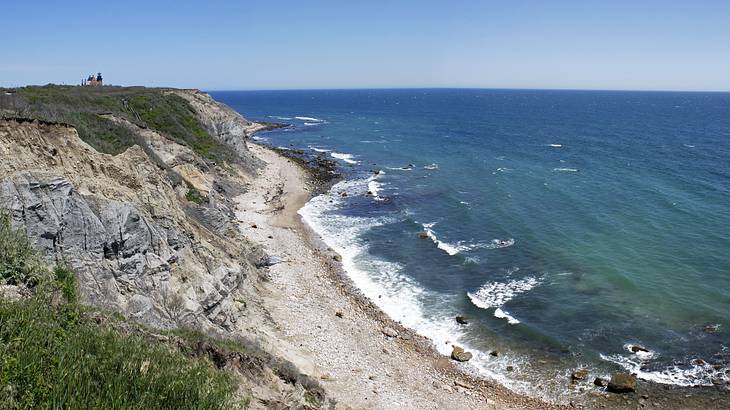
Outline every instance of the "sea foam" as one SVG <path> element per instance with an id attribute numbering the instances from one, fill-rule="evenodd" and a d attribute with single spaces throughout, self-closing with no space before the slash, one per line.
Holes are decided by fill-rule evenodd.
<path id="1" fill-rule="evenodd" d="M 516 365 L 520 359 L 506 355 L 496 359 L 484 352 L 473 348 L 465 338 L 464 329 L 452 319 L 459 312 L 452 311 L 453 301 L 430 292 L 404 272 L 404 268 L 400 263 L 386 261 L 369 253 L 368 243 L 361 239 L 363 234 L 375 227 L 396 222 L 394 218 L 349 216 L 338 213 L 349 198 L 363 195 L 374 180 L 372 177 L 338 182 L 327 193 L 314 197 L 298 212 L 309 226 L 320 235 L 324 243 L 341 255 L 343 268 L 358 289 L 392 319 L 430 339 L 439 353 L 449 356 L 454 343 L 474 353 L 473 359 L 466 366 L 514 390 L 525 392 L 529 390 L 529 384 L 509 378 L 502 369 L 509 365 Z M 342 197 L 341 192 L 346 192 L 348 196 Z"/>
<path id="2" fill-rule="evenodd" d="M 713 365 L 701 360 L 690 361 L 690 364 L 668 366 L 655 370 L 650 370 L 651 360 L 659 355 L 652 351 L 646 352 L 642 351 L 632 352 L 628 348 L 629 354 L 599 355 L 602 359 L 619 365 L 629 372 L 636 375 L 640 379 L 657 383 L 684 386 L 713 386 L 713 380 L 725 383 L 730 382 L 730 366 L 726 365 L 718 370 Z"/>
<path id="3" fill-rule="evenodd" d="M 293 118 L 303 121 L 310 122 L 324 122 L 324 120 L 316 118 L 303 116 L 297 116 Z"/>
<path id="4" fill-rule="evenodd" d="M 330 155 L 335 158 L 339 159 L 347 163 L 352 164 L 356 164 L 360 163 L 352 158 L 354 158 L 353 154 L 332 152 Z"/>
<path id="5" fill-rule="evenodd" d="M 507 319 L 509 324 L 516 324 L 520 322 L 501 307 L 518 295 L 529 291 L 540 283 L 542 280 L 534 277 L 528 277 L 523 279 L 506 282 L 489 282 L 484 284 L 475 292 L 469 292 L 467 295 L 473 304 L 478 307 L 484 309 L 495 308 L 494 317 Z"/>

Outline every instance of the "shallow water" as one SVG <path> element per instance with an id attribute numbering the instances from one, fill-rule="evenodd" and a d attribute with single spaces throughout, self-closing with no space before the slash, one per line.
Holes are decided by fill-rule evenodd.
<path id="1" fill-rule="evenodd" d="M 623 368 L 636 372 L 642 379 L 677 385 L 710 385 L 730 380 L 730 128 L 730 93 L 475 90 L 356 90 L 324 91 L 211 92 L 213 96 L 251 119 L 292 123 L 293 127 L 259 135 L 275 146 L 295 146 L 338 161 L 348 176 L 329 193 L 311 200 L 300 214 L 339 253 L 354 282 L 390 316 L 432 338 L 441 352 L 450 353 L 450 342 L 463 345 L 477 353 L 469 365 L 521 391 L 539 380 L 563 380 L 575 366 L 586 366 L 597 376 Z M 466 327 L 455 322 L 454 315 L 467 315 L 471 321 Z M 650 351 L 631 352 L 631 345 L 640 345 Z M 500 357 L 488 355 L 497 349 Z"/>

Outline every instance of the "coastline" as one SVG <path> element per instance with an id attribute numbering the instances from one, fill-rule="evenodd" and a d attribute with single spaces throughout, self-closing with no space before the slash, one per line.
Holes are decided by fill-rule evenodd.
<path id="1" fill-rule="evenodd" d="M 722 391 L 709 388 L 683 387 L 640 381 L 637 393 L 617 394 L 593 388 L 592 381 L 572 386 L 581 394 L 559 394 L 558 402 L 515 391 L 464 366 L 439 353 L 432 340 L 393 320 L 360 291 L 341 264 L 341 257 L 306 223 L 298 212 L 311 198 L 329 189 L 335 181 L 322 179 L 323 170 L 313 167 L 296 155 L 291 156 L 264 143 L 248 140 L 252 153 L 266 163 L 265 167 L 251 183 L 249 192 L 236 198 L 238 219 L 242 230 L 257 243 L 263 244 L 265 252 L 278 258 L 280 262 L 269 267 L 263 306 L 274 327 L 264 331 L 274 337 L 267 338 L 270 348 L 297 365 L 302 372 L 320 381 L 328 396 L 337 400 L 337 408 L 396 408 L 513 409 L 612 408 L 631 409 L 651 406 L 676 409 L 695 408 L 715 408 L 726 396 Z M 388 336 L 386 329 L 394 329 L 396 337 Z"/>
<path id="2" fill-rule="evenodd" d="M 298 212 L 320 187 L 302 163 L 288 158 L 265 145 L 249 141 L 250 151 L 266 163 L 265 167 L 251 183 L 248 192 L 236 198 L 238 219 L 242 230 L 256 242 L 262 243 L 265 251 L 280 260 L 269 268 L 268 292 L 264 292 L 264 305 L 275 325 L 270 331 L 281 333 L 282 343 L 278 346 L 270 346 L 299 366 L 302 371 L 320 380 L 328 395 L 349 408 L 495 408 L 546 409 L 567 407 L 516 393 L 499 384 L 470 373 L 436 351 L 432 341 L 391 319 L 357 289 L 340 264 L 340 259 L 305 222 Z"/>

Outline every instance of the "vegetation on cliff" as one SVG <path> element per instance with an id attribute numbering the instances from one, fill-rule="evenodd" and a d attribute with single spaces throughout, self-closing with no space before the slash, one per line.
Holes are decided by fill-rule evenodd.
<path id="1" fill-rule="evenodd" d="M 213 138 L 200 120 L 190 103 L 183 98 L 164 89 L 137 87 L 86 87 L 47 85 L 17 88 L 14 93 L 0 95 L 0 115 L 8 117 L 13 116 L 70 124 L 77 129 L 81 138 L 98 151 L 110 154 L 119 154 L 129 147 L 140 142 L 133 132 L 103 116 L 109 114 L 125 119 L 139 126 L 152 129 L 179 143 L 187 146 L 203 157 L 215 162 L 235 161 L 236 157 L 230 148 Z"/>
<path id="2" fill-rule="evenodd" d="M 46 267 L 23 233 L 12 229 L 7 216 L 0 212 L 0 283 L 18 285 L 22 289 L 27 289 L 29 294 L 16 300 L 0 299 L 0 408 L 94 408 L 117 409 L 137 408 L 202 409 L 222 409 L 245 407 L 246 403 L 236 396 L 237 384 L 233 373 L 217 369 L 207 355 L 192 356 L 161 343 L 151 343 L 150 336 L 117 318 L 115 324 L 108 316 L 84 307 L 78 301 L 76 280 L 73 272 L 62 266 Z M 194 332 L 189 332 L 188 339 L 196 337 Z"/>

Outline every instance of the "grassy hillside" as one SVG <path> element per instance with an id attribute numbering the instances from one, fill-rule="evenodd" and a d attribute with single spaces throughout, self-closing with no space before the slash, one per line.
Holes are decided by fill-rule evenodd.
<path id="1" fill-rule="evenodd" d="M 0 114 L 6 116 L 17 116 L 71 124 L 77 129 L 81 138 L 101 152 L 116 154 L 137 143 L 134 134 L 122 126 L 100 116 L 98 114 L 113 114 L 141 126 L 150 128 L 181 144 L 188 146 L 205 158 L 218 162 L 235 160 L 235 155 L 227 148 L 212 138 L 197 117 L 194 110 L 187 101 L 176 95 L 166 93 L 164 89 L 157 89 L 141 87 L 87 87 L 49 85 L 17 88 L 14 94 L 8 95 L 3 91 L 0 96 Z"/>
<path id="2" fill-rule="evenodd" d="M 31 296 L 15 301 L 0 299 L 0 408 L 119 409 L 216 409 L 245 408 L 247 403 L 236 398 L 237 383 L 234 374 L 216 368 L 208 357 L 187 355 L 163 343 L 150 341 L 144 332 L 122 331 L 119 325 L 106 324 L 98 314 L 78 304 L 75 275 L 64 267 L 47 268 L 25 235 L 11 228 L 7 216 L 0 212 L 0 283 L 20 285 L 30 290 Z M 199 337 L 191 332 L 188 337 Z"/>

